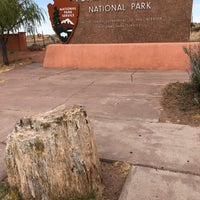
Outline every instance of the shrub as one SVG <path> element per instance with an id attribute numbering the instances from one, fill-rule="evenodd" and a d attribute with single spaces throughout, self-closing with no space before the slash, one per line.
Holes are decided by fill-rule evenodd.
<path id="1" fill-rule="evenodd" d="M 43 46 L 39 44 L 34 44 L 29 47 L 27 48 L 31 51 L 42 51 L 43 50 Z"/>
<path id="2" fill-rule="evenodd" d="M 189 62 L 190 70 L 190 79 L 192 86 L 200 92 L 200 44 L 196 45 L 195 45 L 188 47 L 190 48 L 184 47 L 183 48 L 184 52 L 188 55 L 190 63 Z"/>

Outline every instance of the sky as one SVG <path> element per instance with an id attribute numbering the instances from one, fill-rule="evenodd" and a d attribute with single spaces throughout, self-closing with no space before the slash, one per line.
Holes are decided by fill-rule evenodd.
<path id="1" fill-rule="evenodd" d="M 54 34 L 54 32 L 51 26 L 51 25 L 48 14 L 47 7 L 48 4 L 51 3 L 53 4 L 53 0 L 34 0 L 34 2 L 38 4 L 40 8 L 42 8 L 45 12 L 45 16 L 46 20 L 45 23 L 42 24 L 42 26 L 37 28 L 38 32 L 38 33 L 42 33 L 43 31 L 43 34 Z M 199 22 L 200 24 L 200 0 L 193 0 L 193 7 L 192 16 L 193 22 Z"/>

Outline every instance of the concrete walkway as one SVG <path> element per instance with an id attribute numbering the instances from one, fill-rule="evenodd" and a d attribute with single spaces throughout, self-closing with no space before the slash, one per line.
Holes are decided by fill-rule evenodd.
<path id="1" fill-rule="evenodd" d="M 47 111 L 59 105 L 66 103 L 70 107 L 76 104 L 82 104 L 86 106 L 86 109 L 94 127 L 95 137 L 100 157 L 106 159 L 126 161 L 132 163 L 132 167 L 120 197 L 120 200 L 200 200 L 200 129 L 182 125 L 167 124 L 159 123 L 161 89 L 169 82 L 182 81 L 188 81 L 188 76 L 187 72 L 179 71 L 140 71 L 134 70 L 130 71 L 94 70 L 60 69 L 47 69 L 43 68 L 38 64 L 33 64 L 0 75 L 0 79 L 4 79 L 5 83 L 0 83 L 0 180 L 5 176 L 5 169 L 3 165 L 3 156 L 7 135 L 11 132 L 16 120 L 21 117 Z"/>

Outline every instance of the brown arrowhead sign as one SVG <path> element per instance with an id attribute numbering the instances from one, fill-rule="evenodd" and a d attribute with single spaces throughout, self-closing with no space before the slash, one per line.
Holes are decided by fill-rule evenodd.
<path id="1" fill-rule="evenodd" d="M 54 30 L 60 39 L 63 43 L 69 43 L 69 41 L 73 34 L 78 22 L 79 4 L 74 2 L 72 2 L 69 0 L 54 0 L 54 4 L 48 4 L 48 10 L 52 26 Z"/>

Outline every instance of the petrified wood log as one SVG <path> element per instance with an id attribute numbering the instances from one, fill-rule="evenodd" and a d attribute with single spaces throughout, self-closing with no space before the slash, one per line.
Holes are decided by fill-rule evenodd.
<path id="1" fill-rule="evenodd" d="M 8 138 L 5 156 L 8 178 L 10 185 L 18 188 L 24 199 L 50 200 L 57 199 L 69 199 L 78 195 L 85 195 L 93 192 L 99 196 L 101 195 L 102 188 L 100 164 L 93 138 L 93 132 L 85 110 L 82 106 L 76 106 L 71 109 L 67 110 L 64 105 L 46 113 L 35 116 L 20 119 L 17 123 L 13 131 Z"/>

